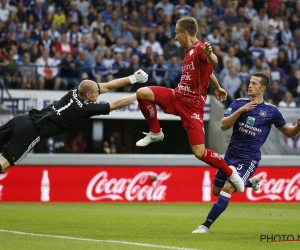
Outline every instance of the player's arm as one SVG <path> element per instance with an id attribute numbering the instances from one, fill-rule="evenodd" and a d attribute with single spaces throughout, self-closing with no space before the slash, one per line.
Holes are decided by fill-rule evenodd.
<path id="1" fill-rule="evenodd" d="M 297 136 L 300 132 L 300 118 L 298 118 L 297 123 L 296 125 L 292 126 L 287 124 L 282 127 L 277 127 L 277 129 L 281 131 L 284 135 L 288 137 L 292 137 Z"/>
<path id="2" fill-rule="evenodd" d="M 101 94 L 108 92 L 112 90 L 117 89 L 126 85 L 130 83 L 132 84 L 137 83 L 143 83 L 147 82 L 148 78 L 148 74 L 143 71 L 144 70 L 139 69 L 139 70 L 134 73 L 134 74 L 127 77 L 117 79 L 104 83 L 98 83 L 98 86 L 99 84 Z"/>
<path id="3" fill-rule="evenodd" d="M 249 110 L 255 108 L 257 104 L 255 101 L 252 101 L 243 106 L 238 109 L 230 115 L 221 119 L 221 129 L 224 131 L 229 129 L 233 126 L 240 116 L 240 115 Z"/>
<path id="4" fill-rule="evenodd" d="M 214 89 L 214 94 L 217 99 L 223 101 L 225 101 L 227 97 L 227 93 L 225 89 L 221 88 L 221 86 L 219 84 L 217 79 L 213 73 L 212 73 L 210 77 L 210 82 Z"/>
<path id="5" fill-rule="evenodd" d="M 109 103 L 110 107 L 110 111 L 111 111 L 123 108 L 127 106 L 133 102 L 136 101 L 137 97 L 136 99 L 136 94 L 135 94 L 122 98 L 117 99 L 114 101 Z"/>
<path id="6" fill-rule="evenodd" d="M 213 66 L 215 66 L 218 62 L 217 56 L 212 52 L 212 48 L 210 44 L 206 42 L 205 41 L 205 45 L 202 49 L 203 51 L 207 57 L 207 62 Z"/>

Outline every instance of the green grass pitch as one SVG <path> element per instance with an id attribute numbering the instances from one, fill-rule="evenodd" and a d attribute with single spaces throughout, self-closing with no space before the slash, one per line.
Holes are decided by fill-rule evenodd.
<path id="1" fill-rule="evenodd" d="M 296 238 L 300 233 L 300 205 L 296 203 L 289 204 L 273 203 L 232 203 L 211 228 L 209 234 L 191 234 L 192 230 L 202 223 L 211 207 L 212 203 L 135 203 L 0 203 L 0 250 L 28 249 L 32 250 L 81 249 L 129 250 L 146 249 L 174 249 L 227 250 L 286 249 L 291 250 L 300 248 L 300 241 L 288 242 L 261 242 L 261 235 L 292 235 Z"/>

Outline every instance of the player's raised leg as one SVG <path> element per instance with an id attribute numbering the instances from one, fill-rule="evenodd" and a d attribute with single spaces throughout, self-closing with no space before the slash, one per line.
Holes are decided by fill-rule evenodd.
<path id="1" fill-rule="evenodd" d="M 215 168 L 222 170 L 225 174 L 231 181 L 235 187 L 239 192 L 244 192 L 244 187 L 245 189 L 244 183 L 242 179 L 237 172 L 234 166 L 228 166 L 224 159 L 216 152 L 213 150 L 209 149 L 205 149 L 204 144 L 200 145 L 191 145 L 192 150 L 196 158 L 197 158 L 203 161 L 209 165 Z"/>
<path id="2" fill-rule="evenodd" d="M 162 141 L 164 139 L 164 135 L 161 128 L 160 127 L 157 117 L 157 111 L 156 106 L 154 102 L 155 100 L 155 96 L 151 88 L 147 87 L 145 87 L 137 90 L 137 100 L 139 104 L 139 107 L 141 111 L 148 123 L 150 130 L 149 134 L 144 132 L 146 136 L 140 140 L 136 142 L 136 146 L 143 147 L 149 145 L 150 143 Z"/>

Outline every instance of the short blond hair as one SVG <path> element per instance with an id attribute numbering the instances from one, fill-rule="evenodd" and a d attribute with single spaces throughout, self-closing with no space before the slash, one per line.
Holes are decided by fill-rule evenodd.
<path id="1" fill-rule="evenodd" d="M 180 18 L 177 22 L 177 26 L 179 30 L 183 32 L 185 30 L 187 31 L 190 36 L 196 36 L 196 35 L 198 32 L 198 24 L 196 19 L 192 17 L 182 17 L 184 18 Z"/>

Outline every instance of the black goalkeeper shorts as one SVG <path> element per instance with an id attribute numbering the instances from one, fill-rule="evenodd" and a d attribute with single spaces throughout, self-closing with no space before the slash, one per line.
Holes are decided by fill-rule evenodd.
<path id="1" fill-rule="evenodd" d="M 25 158 L 28 154 L 40 140 L 40 137 L 38 131 L 30 117 L 27 115 L 21 115 L 12 119 L 2 126 L 0 128 L 0 144 L 3 151 L 2 156 L 7 159 L 11 166 L 15 165 Z"/>

